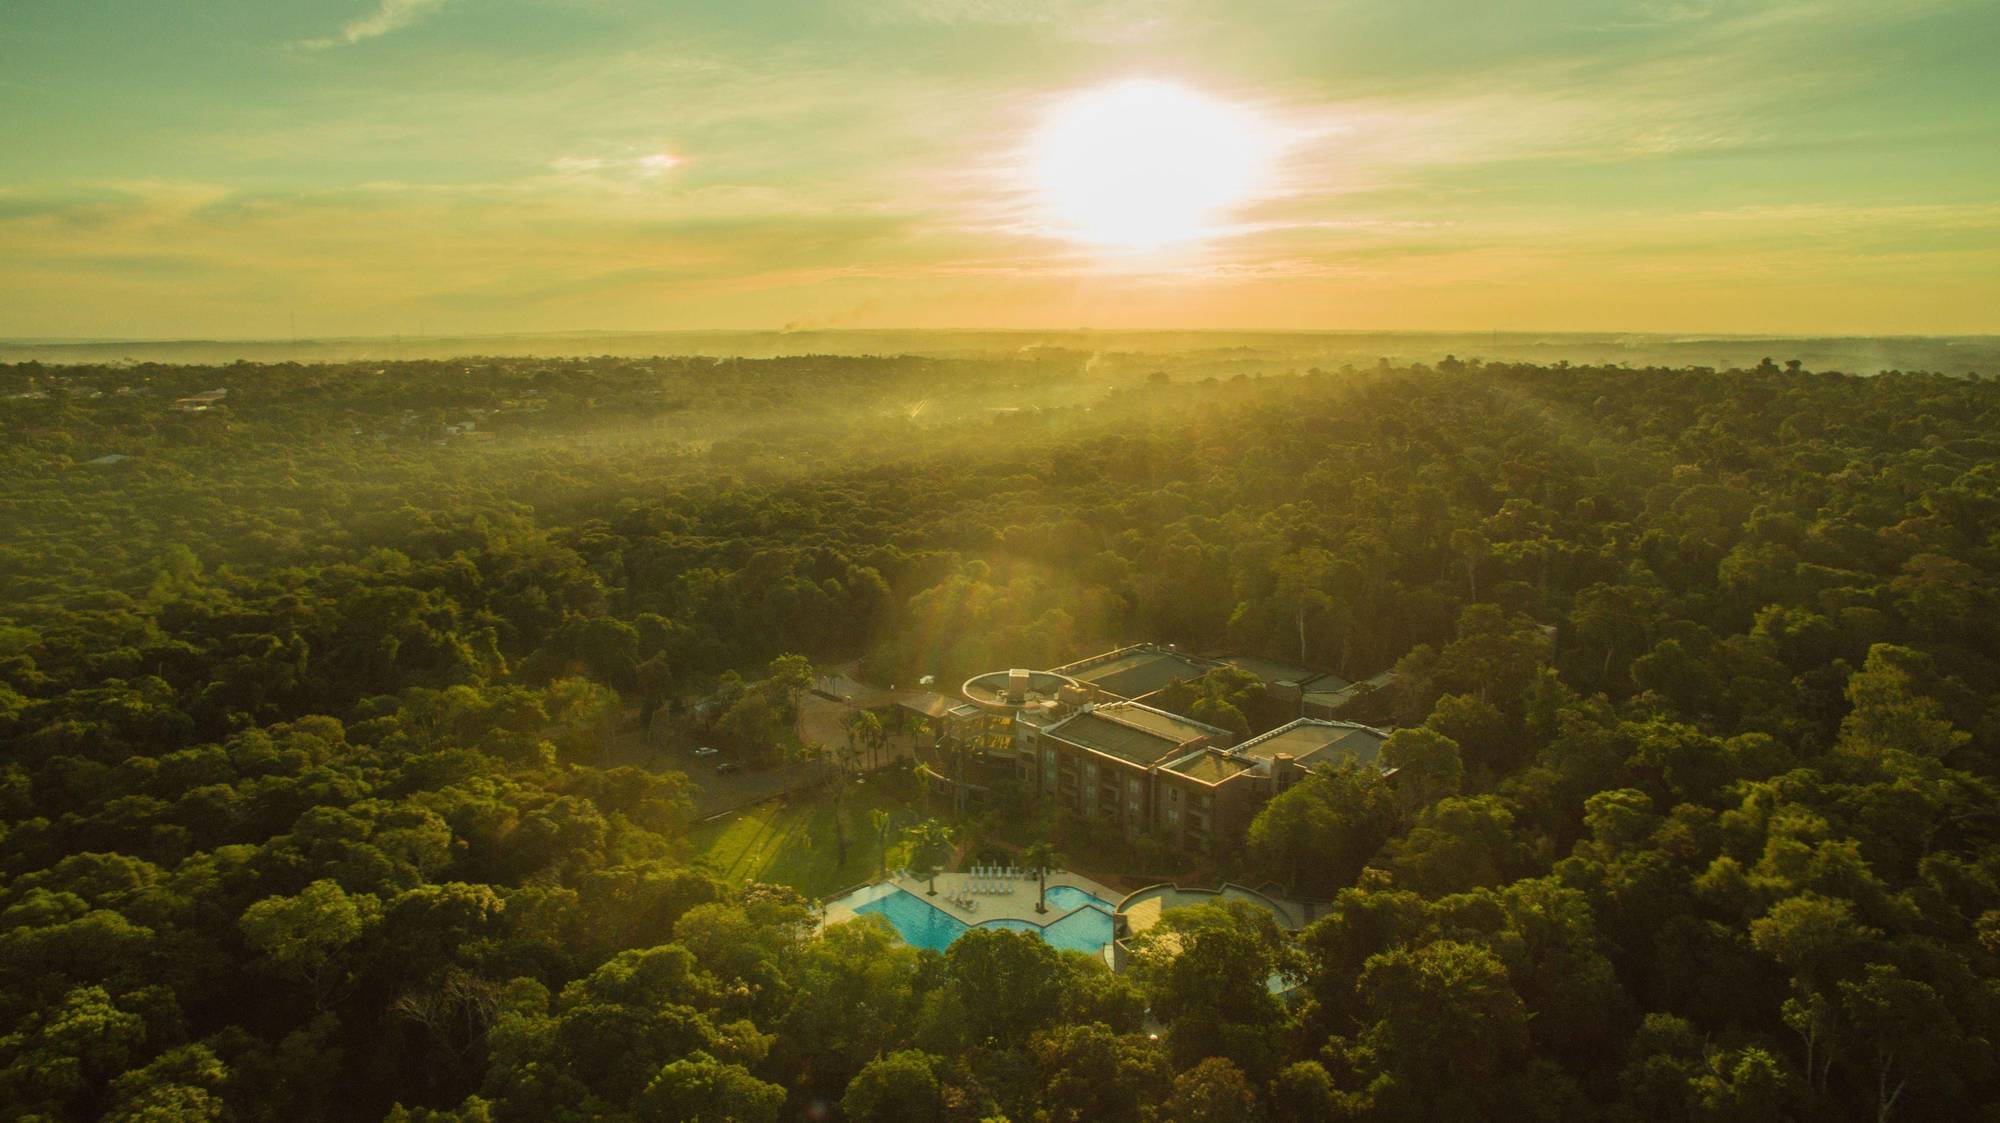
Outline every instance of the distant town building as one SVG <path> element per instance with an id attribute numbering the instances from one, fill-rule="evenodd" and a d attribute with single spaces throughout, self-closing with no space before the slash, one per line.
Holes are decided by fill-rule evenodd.
<path id="1" fill-rule="evenodd" d="M 218 388 L 177 399 L 170 405 L 173 410 L 181 412 L 206 412 L 228 395 L 227 389 Z"/>

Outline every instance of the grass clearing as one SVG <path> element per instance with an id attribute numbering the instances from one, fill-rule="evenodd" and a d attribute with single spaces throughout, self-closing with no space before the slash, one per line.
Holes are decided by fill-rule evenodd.
<path id="1" fill-rule="evenodd" d="M 840 860 L 833 792 L 828 788 L 797 792 L 727 814 L 696 826 L 691 835 L 699 858 L 726 879 L 739 884 L 756 881 L 788 885 L 818 899 L 874 878 L 883 866 L 869 812 L 877 809 L 888 810 L 893 818 L 887 868 L 894 869 L 908 861 L 909 844 L 895 837 L 922 817 L 904 801 L 867 784 L 850 784 L 842 801 L 838 819 L 847 837 L 845 862 Z"/>

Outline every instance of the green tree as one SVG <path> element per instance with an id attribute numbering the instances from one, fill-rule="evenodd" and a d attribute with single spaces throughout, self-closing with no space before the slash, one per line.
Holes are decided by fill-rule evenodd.
<path id="1" fill-rule="evenodd" d="M 1391 1082 L 1372 1091 L 1378 1105 L 1403 1102 L 1440 1118 L 1490 1118 L 1497 1100 L 1504 1102 L 1503 1080 L 1528 1056 L 1527 1014 L 1509 983 L 1504 965 L 1484 948 L 1454 941 L 1439 941 L 1414 949 L 1395 949 L 1370 958 L 1357 983 L 1367 1021 L 1361 1041 Z"/>
<path id="2" fill-rule="evenodd" d="M 227 1119 L 230 1115 L 225 1096 L 230 1074 L 228 1067 L 205 1045 L 195 1043 L 167 1051 L 142 1067 L 122 1074 L 112 1084 L 112 1105 L 103 1118 L 109 1123 L 148 1123 L 169 1120 L 199 1121 Z"/>
<path id="3" fill-rule="evenodd" d="M 1247 832 L 1248 851 L 1257 868 L 1304 895 L 1327 895 L 1349 885 L 1392 834 L 1400 815 L 1393 792 L 1376 769 L 1344 760 L 1333 768 L 1324 768 L 1271 799 L 1254 818 Z"/>
<path id="4" fill-rule="evenodd" d="M 1487 796 L 1444 798 L 1421 812 L 1407 834 L 1389 848 L 1389 863 L 1399 881 L 1427 893 L 1442 894 L 1501 883 L 1520 869 L 1519 840 L 1512 811 L 1501 797 Z"/>
<path id="5" fill-rule="evenodd" d="M 945 953 L 945 966 L 955 1003 L 952 1018 L 969 1042 L 1017 1043 L 1050 1024 L 1061 1013 L 1064 987 L 1070 979 L 1058 952 L 1038 935 L 975 926 L 951 944 Z"/>
<path id="6" fill-rule="evenodd" d="M 1336 1117 L 1340 1094 L 1330 1075 L 1318 1061 L 1306 1060 L 1287 1065 L 1272 1079 L 1266 1095 L 1266 1101 L 1273 1123 L 1316 1123 Z"/>
<path id="7" fill-rule="evenodd" d="M 1878 643 L 1870 648 L 1863 669 L 1850 677 L 1844 693 L 1852 709 L 1841 722 L 1839 747 L 1846 752 L 1863 754 L 1893 751 L 1940 759 L 1946 758 L 1970 740 L 1970 735 L 1954 728 L 1936 701 L 1915 692 L 1916 670 L 1926 662 L 1921 654 L 1908 648 Z"/>
<path id="8" fill-rule="evenodd" d="M 758 1079 L 740 1064 L 724 1063 L 702 1051 L 664 1064 L 638 1098 L 638 1118 L 649 1123 L 772 1123 L 778 1118 L 786 1100 L 784 1088 Z"/>
<path id="9" fill-rule="evenodd" d="M 1395 770 L 1394 783 L 1398 796 L 1406 809 L 1413 810 L 1427 806 L 1446 796 L 1458 794 L 1464 773 L 1458 743 L 1428 728 L 1416 727 L 1394 731 L 1380 749 L 1383 766 Z"/>
<path id="10" fill-rule="evenodd" d="M 944 1104 L 943 1093 L 936 1073 L 937 1059 L 924 1052 L 906 1050 L 890 1053 L 869 1063 L 851 1081 L 841 1099 L 841 1109 L 844 1116 L 859 1123 L 929 1123 L 942 1117 Z"/>
<path id="11" fill-rule="evenodd" d="M 246 944 L 271 971 L 304 984 L 317 1010 L 324 1010 L 332 997 L 347 984 L 353 964 L 349 952 L 378 921 L 381 910 L 379 899 L 366 894 L 348 894 L 335 881 L 320 879 L 294 896 L 270 896 L 245 908 L 238 924 Z"/>
<path id="12" fill-rule="evenodd" d="M 1260 1117 L 1256 1095 L 1240 1069 L 1225 1058 L 1213 1057 L 1202 1061 L 1175 1077 L 1171 1092 L 1161 1109 L 1163 1118 L 1180 1123 L 1258 1123 Z"/>
<path id="13" fill-rule="evenodd" d="M 1167 1026 L 1169 1045 L 1178 1062 L 1190 1065 L 1206 1057 L 1225 1056 L 1247 1071 L 1266 1077 L 1276 1068 L 1276 1034 L 1283 1024 L 1284 1012 L 1268 985 L 1272 977 L 1291 970 L 1284 939 L 1268 911 L 1233 901 L 1168 910 L 1151 928 L 1134 937 L 1130 970 L 1150 998 L 1153 1015 Z"/>
<path id="14" fill-rule="evenodd" d="M 1165 1053 L 1142 1033 L 1118 1034 L 1099 1024 L 1061 1026 L 1034 1038 L 1029 1045 L 1042 1081 L 1041 1105 L 1054 1123 L 1137 1123 L 1149 1117 L 1149 1109 L 1173 1078 Z"/>

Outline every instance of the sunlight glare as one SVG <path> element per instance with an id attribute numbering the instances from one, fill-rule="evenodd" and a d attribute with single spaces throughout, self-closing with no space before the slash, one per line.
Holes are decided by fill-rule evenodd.
<path id="1" fill-rule="evenodd" d="M 1165 81 L 1133 80 L 1083 91 L 1058 104 L 1035 138 L 1031 158 L 1033 177 L 1048 224 L 1062 237 L 1102 246 L 1132 250 L 1150 250 L 1216 235 L 1220 221 L 1263 189 L 1275 147 L 1273 130 L 1252 111 Z"/>

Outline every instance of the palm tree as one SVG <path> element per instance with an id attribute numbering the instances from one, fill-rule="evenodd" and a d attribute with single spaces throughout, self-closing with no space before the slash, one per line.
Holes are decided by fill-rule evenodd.
<path id="1" fill-rule="evenodd" d="M 1040 841 L 1026 848 L 1022 853 L 1022 860 L 1036 870 L 1038 879 L 1038 893 L 1037 914 L 1046 913 L 1046 872 L 1048 867 L 1061 860 L 1053 844 L 1047 841 Z"/>
<path id="2" fill-rule="evenodd" d="M 845 731 L 850 750 L 864 748 L 868 750 L 870 766 L 875 765 L 875 750 L 879 748 L 883 740 L 883 729 L 879 718 L 873 712 L 858 709 L 849 719 Z"/>
<path id="3" fill-rule="evenodd" d="M 936 895 L 935 876 L 941 862 L 936 860 L 941 852 L 948 858 L 955 832 L 950 825 L 935 819 L 926 819 L 915 825 L 910 832 L 919 854 L 924 855 L 924 864 L 929 882 L 927 895 Z"/>
<path id="4" fill-rule="evenodd" d="M 886 875 L 886 852 L 889 841 L 889 833 L 892 817 L 890 811 L 878 808 L 870 810 L 870 822 L 877 836 L 880 856 L 879 875 Z"/>

